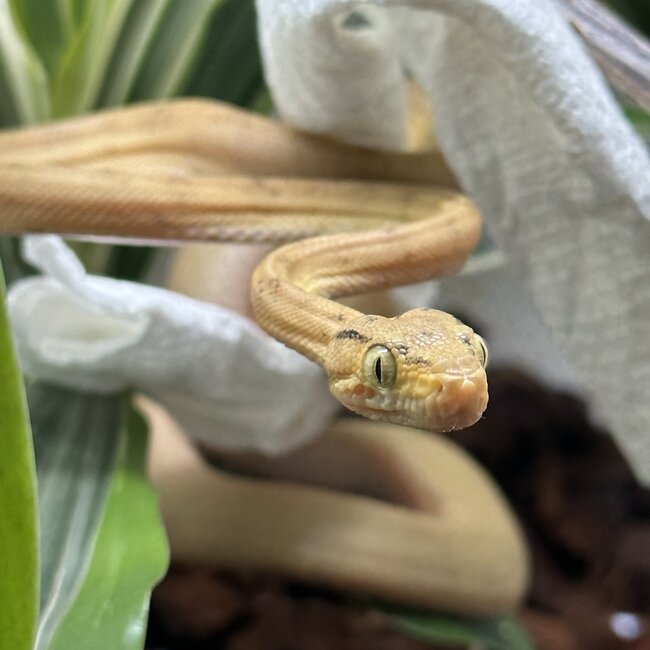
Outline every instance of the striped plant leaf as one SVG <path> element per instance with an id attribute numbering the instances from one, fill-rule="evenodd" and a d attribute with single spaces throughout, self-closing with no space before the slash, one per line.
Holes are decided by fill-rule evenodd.
<path id="1" fill-rule="evenodd" d="M 0 269 L 0 424 L 0 648 L 15 650 L 31 650 L 36 627 L 38 608 L 38 528 L 34 456 L 23 383 L 13 343 L 5 305 L 4 280 Z"/>
<path id="2" fill-rule="evenodd" d="M 73 18 L 73 9 L 71 0 L 49 0 L 45 2 L 41 0 L 9 0 L 27 38 L 34 48 L 49 75 L 55 71 L 67 43 L 71 37 L 74 29 Z"/>
<path id="3" fill-rule="evenodd" d="M 438 612 L 410 609 L 392 605 L 387 605 L 379 607 L 388 614 L 396 628 L 408 635 L 423 641 L 439 646 L 454 648 L 469 648 L 479 650 L 534 650 L 534 646 L 523 626 L 512 616 L 478 619 L 462 618 Z"/>
<path id="4" fill-rule="evenodd" d="M 126 18 L 131 8 L 133 0 L 94 0 L 80 4 L 83 11 L 76 14 L 80 21 L 61 58 L 60 64 L 52 80 L 52 109 L 54 117 L 65 117 L 85 112 L 95 107 L 101 91 L 107 69 Z"/>
<path id="5" fill-rule="evenodd" d="M 151 588 L 164 573 L 168 560 L 168 551 L 154 496 L 143 471 L 147 429 L 142 420 L 130 410 L 124 395 L 103 396 L 83 393 L 38 383 L 29 389 L 29 402 L 32 415 L 41 511 L 41 610 L 35 650 L 67 650 L 71 648 L 111 648 L 122 650 L 136 650 L 142 647 Z"/>
<path id="6" fill-rule="evenodd" d="M 223 0 L 194 0 L 190 2 L 178 0 L 169 4 L 145 57 L 130 100 L 135 101 L 164 98 L 178 95 L 186 84 L 196 58 L 202 46 L 212 13 L 219 7 Z"/>
<path id="7" fill-rule="evenodd" d="M 58 626 L 48 650 L 68 650 L 72 648 L 126 650 L 140 650 L 144 644 L 151 589 L 166 572 L 169 556 L 165 535 L 158 513 L 156 497 L 146 478 L 145 472 L 147 428 L 143 419 L 132 410 L 128 410 L 125 435 L 120 436 L 120 447 L 115 470 L 111 476 L 108 498 L 89 566 L 83 582 L 70 608 Z"/>
<path id="8" fill-rule="evenodd" d="M 6 127 L 37 122 L 48 118 L 50 113 L 47 75 L 38 57 L 31 46 L 10 0 L 0 0 L 0 127 Z"/>
<path id="9" fill-rule="evenodd" d="M 41 583 L 40 614 L 36 650 L 46 650 L 62 617 L 69 608 L 84 579 L 96 539 L 116 459 L 125 409 L 123 398 L 89 395 L 48 385 L 38 384 L 29 388 L 28 395 L 36 456 L 41 530 Z"/>
<path id="10" fill-rule="evenodd" d="M 126 103 L 148 50 L 152 45 L 152 41 L 169 5 L 169 0 L 139 0 L 132 5 L 117 43 L 103 83 L 103 87 L 97 103 L 97 107 L 108 107 L 121 105 Z"/>
<path id="11" fill-rule="evenodd" d="M 257 100 L 264 86 L 260 52 L 257 45 L 257 35 L 256 14 L 253 0 L 224 0 L 213 16 L 206 33 L 205 44 L 193 68 L 193 72 L 182 92 L 187 95 L 212 97 L 242 106 L 249 106 Z"/>

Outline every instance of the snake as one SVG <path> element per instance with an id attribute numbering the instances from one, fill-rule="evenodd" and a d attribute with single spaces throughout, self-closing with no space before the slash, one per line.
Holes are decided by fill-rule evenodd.
<path id="1" fill-rule="evenodd" d="M 370 154 L 289 133 L 287 128 L 212 102 L 185 100 L 116 110 L 0 133 L 0 233 L 13 234 L 46 232 L 72 236 L 99 236 L 152 241 L 265 241 L 281 243 L 256 269 L 251 283 L 251 300 L 257 321 L 269 334 L 324 367 L 331 392 L 346 408 L 368 418 L 443 433 L 472 425 L 487 408 L 487 346 L 481 337 L 453 315 L 431 308 L 414 309 L 392 318 L 360 312 L 335 300 L 342 297 L 436 278 L 459 271 L 477 244 L 482 221 L 472 202 L 454 188 L 426 187 L 412 182 L 419 173 L 417 165 L 395 182 L 384 182 L 409 156 L 384 153 L 370 166 Z M 282 139 L 282 156 L 291 160 L 295 177 L 276 176 L 278 155 L 271 150 Z M 358 179 L 337 178 L 351 169 Z"/>
<path id="2" fill-rule="evenodd" d="M 0 133 L 0 234 L 46 233 L 134 242 L 247 241 L 279 244 L 260 263 L 251 280 L 251 304 L 258 322 L 270 334 L 322 366 L 328 374 L 331 392 L 349 409 L 381 423 L 345 418 L 322 435 L 326 445 L 336 444 L 334 458 L 324 462 L 320 447 L 312 451 L 323 472 L 348 471 L 353 493 L 233 475 L 207 465 L 185 439 L 186 453 L 164 441 L 171 462 L 153 469 L 175 557 L 224 567 L 272 571 L 401 602 L 473 615 L 498 614 L 512 610 L 522 600 L 529 578 L 527 550 L 517 523 L 494 483 L 469 457 L 444 437 L 426 431 L 449 431 L 470 425 L 482 415 L 487 403 L 487 347 L 481 337 L 451 314 L 428 308 L 414 309 L 392 318 L 358 312 L 339 298 L 448 275 L 459 271 L 479 241 L 482 221 L 473 203 L 458 188 L 440 153 L 431 151 L 405 153 L 372 151 L 299 132 L 279 122 L 212 101 L 186 99 L 126 107 Z M 364 479 L 370 471 L 370 484 L 385 483 L 396 493 L 387 503 L 365 492 Z M 346 450 L 359 457 L 356 470 L 345 463 Z M 293 462 L 310 473 L 309 459 L 300 454 Z M 163 429 L 153 425 L 154 440 Z"/>
<path id="3" fill-rule="evenodd" d="M 333 298 L 424 279 L 455 269 L 459 251 L 476 243 L 477 219 L 467 203 L 454 196 L 442 195 L 435 215 L 414 224 L 400 225 L 366 233 L 325 236 L 301 241 L 281 247 L 265 258 L 253 274 L 251 297 L 256 320 L 271 334 L 321 365 L 327 372 L 331 392 L 347 409 L 369 418 L 434 431 L 450 431 L 471 425 L 482 415 L 487 403 L 487 348 L 482 338 L 454 316 L 435 309 L 423 308 L 411 310 L 392 318 L 362 313 L 333 301 Z"/>

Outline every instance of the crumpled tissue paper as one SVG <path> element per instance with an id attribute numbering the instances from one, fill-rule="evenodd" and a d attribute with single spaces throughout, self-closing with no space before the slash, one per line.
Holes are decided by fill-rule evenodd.
<path id="1" fill-rule="evenodd" d="M 159 288 L 87 274 L 78 259 L 58 236 L 29 236 L 23 240 L 23 257 L 46 275 L 27 278 L 12 285 L 8 296 L 9 310 L 24 371 L 30 376 L 83 390 L 110 392 L 135 387 L 163 404 L 186 432 L 198 441 L 224 449 L 251 449 L 270 454 L 283 452 L 318 436 L 339 406 L 329 393 L 326 378 L 321 368 L 268 336 L 249 320 L 233 312 Z"/>
<path id="2" fill-rule="evenodd" d="M 379 0 L 375 2 L 351 2 L 343 0 L 257 0 L 260 37 L 267 78 L 280 116 L 297 127 L 378 148 L 399 149 L 406 143 L 404 74 L 412 76 L 429 93 L 435 108 L 440 146 L 464 188 L 480 207 L 489 231 L 507 257 L 512 276 L 523 282 L 557 345 L 574 368 L 596 414 L 609 426 L 640 479 L 650 482 L 650 167 L 647 151 L 629 126 L 594 64 L 552 0 Z M 517 313 L 511 315 L 516 328 Z"/>

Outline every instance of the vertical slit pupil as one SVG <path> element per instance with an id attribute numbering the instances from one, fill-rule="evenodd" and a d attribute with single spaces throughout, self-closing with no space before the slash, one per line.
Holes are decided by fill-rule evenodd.
<path id="1" fill-rule="evenodd" d="M 374 369 L 375 374 L 378 381 L 380 384 L 382 381 L 382 370 L 381 359 L 379 356 L 376 360 L 375 364 Z"/>

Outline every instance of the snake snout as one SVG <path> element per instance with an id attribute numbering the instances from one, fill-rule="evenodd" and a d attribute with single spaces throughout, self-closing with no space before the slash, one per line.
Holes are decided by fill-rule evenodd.
<path id="1" fill-rule="evenodd" d="M 470 426 L 479 420 L 487 405 L 488 400 L 487 379 L 484 370 L 480 369 L 470 375 L 454 376 L 446 376 L 441 384 L 441 389 L 430 395 L 425 401 L 425 407 L 433 425 L 434 430 L 441 431 L 450 431 L 464 428 Z"/>

